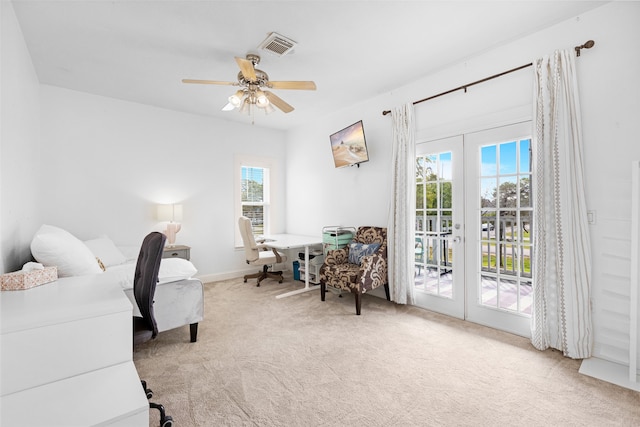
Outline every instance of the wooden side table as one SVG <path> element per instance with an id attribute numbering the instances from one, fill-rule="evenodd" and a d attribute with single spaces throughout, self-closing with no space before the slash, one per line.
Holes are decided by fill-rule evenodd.
<path id="1" fill-rule="evenodd" d="M 186 260 L 190 260 L 190 247 L 185 245 L 175 245 L 170 247 L 166 246 L 163 251 L 163 258 L 182 258 Z"/>

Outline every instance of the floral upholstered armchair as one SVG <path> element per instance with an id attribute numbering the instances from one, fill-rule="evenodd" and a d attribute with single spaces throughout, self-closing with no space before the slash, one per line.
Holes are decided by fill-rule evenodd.
<path id="1" fill-rule="evenodd" d="M 321 300 L 325 302 L 326 285 L 355 293 L 356 315 L 361 315 L 361 295 L 382 285 L 385 289 L 386 299 L 390 300 L 387 269 L 387 229 L 380 227 L 364 226 L 357 229 L 356 234 L 351 243 L 343 248 L 331 250 L 327 253 L 323 264 L 320 270 Z"/>

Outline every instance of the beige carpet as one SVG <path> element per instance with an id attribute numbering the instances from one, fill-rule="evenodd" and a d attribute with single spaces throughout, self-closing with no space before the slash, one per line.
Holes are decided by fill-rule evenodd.
<path id="1" fill-rule="evenodd" d="M 196 426 L 534 426 L 640 426 L 640 394 L 578 373 L 580 362 L 565 358 L 555 351 L 538 352 L 526 339 L 412 307 L 400 306 L 372 296 L 363 297 L 362 316 L 356 316 L 352 294 L 341 298 L 329 293 L 325 302 L 320 301 L 319 290 L 282 299 L 274 298 L 280 293 L 302 287 L 301 283 L 287 280 L 282 284 L 267 279 L 259 288 L 239 279 L 206 284 L 205 321 L 200 324 L 198 343 L 189 343 L 188 327 L 162 333 L 155 340 L 137 348 L 133 357 L 139 373 L 154 391 L 154 400 L 163 403 L 179 427 Z M 150 426 L 158 426 L 158 412 L 151 411 Z"/>

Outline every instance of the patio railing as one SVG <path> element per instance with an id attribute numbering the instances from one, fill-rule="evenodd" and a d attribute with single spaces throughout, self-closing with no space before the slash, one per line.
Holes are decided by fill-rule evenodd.
<path id="1" fill-rule="evenodd" d="M 482 256 L 482 272 L 496 273 L 531 278 L 531 256 L 532 246 L 530 236 L 531 229 L 529 217 L 518 221 L 515 216 L 497 216 L 485 215 L 482 218 L 480 243 Z M 416 217 L 415 247 L 415 259 L 416 267 L 421 268 L 433 269 L 438 268 L 445 271 L 452 269 L 452 249 L 449 244 L 452 237 L 453 224 L 451 216 L 426 215 Z"/>

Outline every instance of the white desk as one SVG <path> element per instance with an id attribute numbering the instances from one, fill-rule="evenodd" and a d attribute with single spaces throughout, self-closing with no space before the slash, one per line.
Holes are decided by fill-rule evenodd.
<path id="1" fill-rule="evenodd" d="M 305 284 L 304 288 L 298 290 L 292 291 L 276 296 L 276 298 L 282 298 L 307 292 L 316 288 L 309 287 L 309 277 L 308 273 L 309 259 L 309 247 L 322 244 L 322 236 L 310 236 L 286 234 L 275 234 L 273 235 L 267 235 L 263 236 L 265 240 L 264 244 L 270 247 L 280 250 L 285 250 L 304 247 L 305 249 L 305 265 L 307 266 L 307 270 L 305 270 Z"/>

